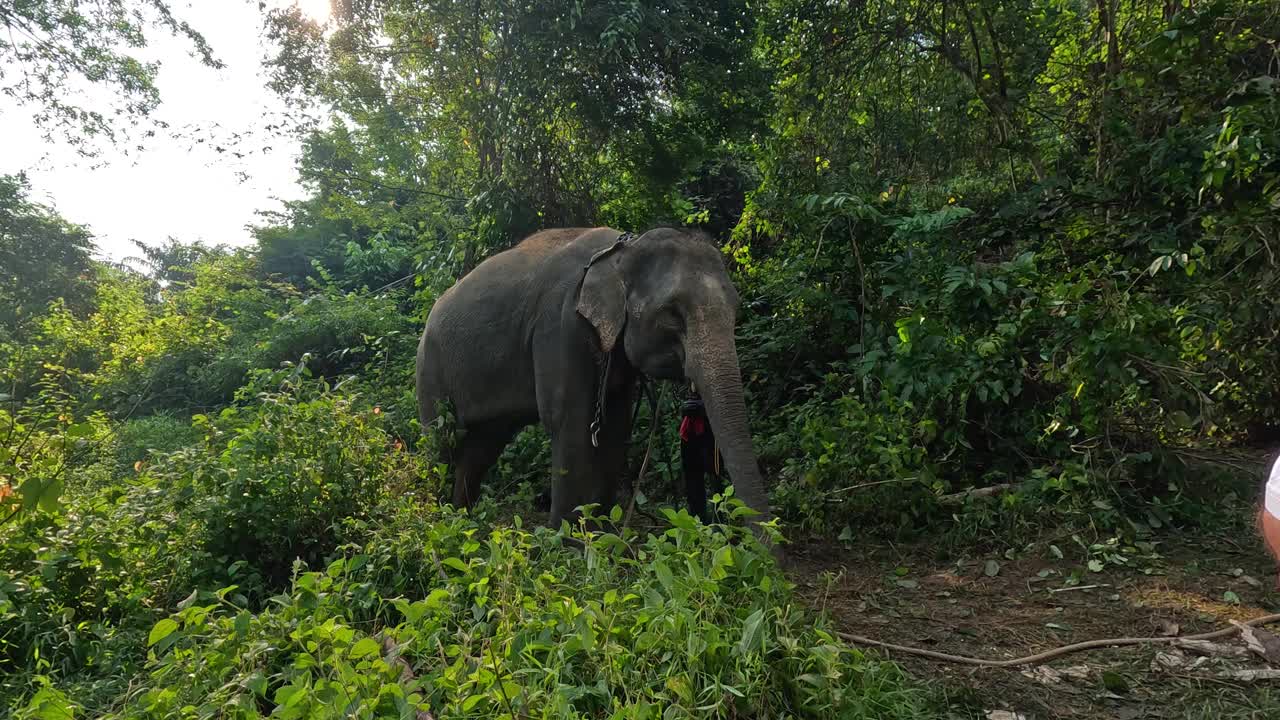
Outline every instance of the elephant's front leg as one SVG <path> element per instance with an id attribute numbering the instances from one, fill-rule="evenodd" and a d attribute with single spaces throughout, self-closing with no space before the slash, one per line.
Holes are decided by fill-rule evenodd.
<path id="1" fill-rule="evenodd" d="M 591 503 L 597 504 L 596 513 L 606 515 L 615 503 L 618 483 L 624 470 L 627 445 L 631 432 L 631 406 L 634 388 L 628 383 L 608 396 L 602 418 L 602 425 L 597 437 L 598 445 L 592 444 L 590 426 L 594 413 L 594 407 L 587 413 L 569 411 L 552 434 L 553 449 L 551 527 L 559 527 L 562 520 L 576 519 L 576 508 Z"/>

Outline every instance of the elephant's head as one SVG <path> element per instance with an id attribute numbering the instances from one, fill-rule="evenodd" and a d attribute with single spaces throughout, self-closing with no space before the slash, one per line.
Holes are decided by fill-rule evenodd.
<path id="1" fill-rule="evenodd" d="M 769 502 L 754 455 L 734 338 L 739 297 L 727 274 L 722 254 L 703 235 L 666 228 L 652 230 L 592 264 L 585 275 L 577 302 L 578 312 L 594 326 L 603 350 L 609 353 L 620 342 L 630 364 L 650 377 L 679 381 L 691 379 L 702 397 L 737 496 L 747 505 L 761 514 L 755 519 L 766 523 L 772 516 Z"/>

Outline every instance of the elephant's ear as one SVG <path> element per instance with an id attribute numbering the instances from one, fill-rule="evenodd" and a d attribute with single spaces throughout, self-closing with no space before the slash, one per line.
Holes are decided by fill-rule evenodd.
<path id="1" fill-rule="evenodd" d="M 613 349 L 622 331 L 626 313 L 626 290 L 620 274 L 613 263 L 606 261 L 592 264 L 585 273 L 577 299 L 577 312 L 589 321 L 596 329 L 603 352 L 607 354 Z"/>

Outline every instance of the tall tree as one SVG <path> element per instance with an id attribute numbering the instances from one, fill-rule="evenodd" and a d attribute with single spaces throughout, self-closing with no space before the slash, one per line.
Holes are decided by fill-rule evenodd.
<path id="1" fill-rule="evenodd" d="M 73 311 L 86 307 L 93 297 L 91 252 L 93 248 L 90 234 L 84 227 L 68 222 L 52 209 L 29 200 L 30 186 L 25 176 L 0 176 L 0 331 L 10 335 L 20 335 L 28 321 L 45 310 L 51 301 L 62 298 Z"/>
<path id="2" fill-rule="evenodd" d="M 328 104 L 340 120 L 324 140 L 349 167 L 331 161 L 303 167 L 322 193 L 403 203 L 390 195 L 401 193 L 411 203 L 435 205 L 439 212 L 468 212 L 461 260 L 464 271 L 483 253 L 506 245 L 536 227 L 636 219 L 616 216 L 618 195 L 629 194 L 628 213 L 640 207 L 645 220 L 672 210 L 669 197 L 676 183 L 703 162 L 721 138 L 758 126 L 765 85 L 752 53 L 754 17 L 742 0 L 579 3 L 566 0 L 532 5 L 493 0 L 472 3 L 377 0 L 342 4 L 328 33 L 296 10 L 273 12 L 268 24 L 281 49 L 273 64 L 275 88 L 289 96 Z"/>
<path id="3" fill-rule="evenodd" d="M 211 67 L 222 67 L 202 35 L 174 14 L 168 0 L 0 0 L 0 93 L 20 105 L 34 107 L 34 119 L 50 138 L 57 134 L 88 156 L 100 150 L 93 141 L 101 137 L 114 143 L 132 127 L 146 120 L 161 101 L 155 80 L 159 65 L 139 59 L 137 51 L 145 47 L 150 30 L 169 32 L 188 41 L 201 62 Z M 102 88 L 112 99 L 108 108 L 86 100 L 82 88 Z"/>

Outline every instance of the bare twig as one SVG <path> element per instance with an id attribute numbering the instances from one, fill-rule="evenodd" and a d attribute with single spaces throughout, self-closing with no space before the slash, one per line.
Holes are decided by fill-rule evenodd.
<path id="1" fill-rule="evenodd" d="M 1245 682 L 1251 682 L 1261 680 L 1280 680 L 1280 670 L 1274 669 L 1248 669 L 1242 670 L 1227 671 L 1219 674 L 1218 677 L 1223 679 L 1234 680 Z"/>
<path id="2" fill-rule="evenodd" d="M 826 494 L 829 496 L 836 495 L 855 490 L 876 486 L 900 482 L 909 478 L 892 478 L 886 480 L 876 481 L 854 485 L 830 491 Z"/>
<path id="3" fill-rule="evenodd" d="M 635 480 L 632 485 L 632 492 L 624 518 L 622 528 L 628 527 L 636 507 L 636 500 L 640 483 L 644 476 L 650 456 L 653 442 L 659 422 L 656 411 L 650 419 L 650 426 L 646 448 L 640 467 Z M 654 408 L 660 408 L 662 401 L 665 397 L 665 386 L 659 390 L 658 399 L 654 404 Z"/>
<path id="4" fill-rule="evenodd" d="M 1110 584 L 1102 583 L 1096 584 L 1084 585 L 1060 588 L 1052 588 L 1047 591 L 1050 593 L 1058 593 L 1110 587 L 1111 587 Z"/>

